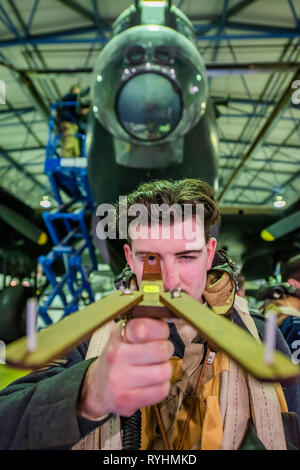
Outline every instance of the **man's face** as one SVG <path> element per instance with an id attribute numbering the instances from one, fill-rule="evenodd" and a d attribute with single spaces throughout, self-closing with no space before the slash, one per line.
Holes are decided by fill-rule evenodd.
<path id="1" fill-rule="evenodd" d="M 156 225 L 158 239 L 154 239 L 153 233 L 150 228 L 145 227 L 143 233 L 143 239 L 133 239 L 131 248 L 127 243 L 124 247 L 126 259 L 130 267 L 137 277 L 138 284 L 140 284 L 142 277 L 144 260 L 147 253 L 151 252 L 157 254 L 160 258 L 163 282 L 165 291 L 180 288 L 193 298 L 202 302 L 202 294 L 206 283 L 207 271 L 210 269 L 216 248 L 216 238 L 211 238 L 206 245 L 203 225 L 198 226 L 197 231 L 195 221 L 191 225 L 191 221 L 179 221 L 170 226 L 170 236 L 166 239 L 161 225 Z M 181 238 L 178 238 L 178 234 L 181 234 Z"/>

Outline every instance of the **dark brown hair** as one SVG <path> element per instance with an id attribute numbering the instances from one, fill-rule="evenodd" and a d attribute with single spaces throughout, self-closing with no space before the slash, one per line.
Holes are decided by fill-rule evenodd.
<path id="1" fill-rule="evenodd" d="M 170 206 L 177 204 L 182 207 L 186 204 L 192 204 L 192 215 L 196 214 L 196 204 L 203 204 L 204 208 L 204 228 L 206 243 L 210 235 L 210 230 L 214 223 L 220 221 L 219 211 L 212 187 L 205 182 L 199 179 L 185 179 L 181 180 L 157 180 L 147 183 L 143 183 L 134 191 L 127 196 L 127 201 L 126 212 L 134 204 L 143 204 L 147 210 L 150 218 L 151 208 L 152 204 L 160 205 L 163 204 Z M 122 211 L 122 206 L 116 205 L 117 221 Z M 135 218 L 128 216 L 128 224 Z M 174 222 L 171 212 L 170 221 Z"/>
<path id="2" fill-rule="evenodd" d="M 283 264 L 281 268 L 282 278 L 283 281 L 287 281 L 290 279 L 294 279 L 298 281 L 300 281 L 300 254 L 297 255 L 291 258 L 284 264 Z"/>

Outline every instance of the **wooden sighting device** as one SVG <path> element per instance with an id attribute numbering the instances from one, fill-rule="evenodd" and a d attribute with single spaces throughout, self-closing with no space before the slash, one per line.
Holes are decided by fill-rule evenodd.
<path id="1" fill-rule="evenodd" d="M 158 256 L 149 252 L 145 258 L 143 276 L 138 290 L 126 289 L 119 290 L 109 295 L 79 311 L 68 316 L 37 333 L 37 348 L 31 352 L 27 350 L 27 338 L 23 337 L 8 345 L 6 349 L 6 360 L 7 364 L 15 367 L 29 369 L 38 369 L 55 359 L 61 358 L 68 352 L 90 337 L 94 331 L 112 319 L 125 317 L 144 317 L 163 318 L 180 317 L 197 329 L 201 335 L 216 350 L 222 350 L 236 362 L 258 379 L 266 381 L 285 381 L 299 377 L 300 373 L 300 367 L 292 363 L 288 357 L 278 351 L 274 351 L 272 364 L 266 364 L 264 358 L 265 346 L 252 337 L 249 333 L 233 323 L 229 319 L 217 314 L 207 307 L 179 290 L 171 292 L 164 292 L 160 263 Z"/>

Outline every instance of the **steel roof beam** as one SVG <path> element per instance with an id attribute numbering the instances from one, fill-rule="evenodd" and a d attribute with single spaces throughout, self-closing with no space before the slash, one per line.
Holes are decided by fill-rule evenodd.
<path id="1" fill-rule="evenodd" d="M 277 214 L 279 210 L 271 206 L 259 207 L 258 208 L 256 204 L 253 205 L 248 203 L 248 207 L 241 209 L 239 207 L 235 206 L 219 206 L 220 212 L 221 212 L 221 216 L 227 214 L 259 214 L 264 214 L 262 215 L 271 214 Z M 233 205 L 236 201 L 232 201 Z M 223 201 L 226 202 L 228 201 Z"/>
<path id="2" fill-rule="evenodd" d="M 293 176 L 287 180 L 287 181 L 282 184 L 282 187 L 286 187 L 292 183 L 298 178 L 300 177 L 300 173 L 299 171 L 295 174 L 293 174 Z M 268 196 L 262 203 L 262 204 L 266 204 L 270 202 L 274 196 L 272 195 L 270 196 Z"/>
<path id="3" fill-rule="evenodd" d="M 276 105 L 276 101 L 274 100 L 269 100 L 242 98 L 236 98 L 231 96 L 225 97 L 216 96 L 212 95 L 211 98 L 214 104 L 215 104 L 219 106 L 228 106 L 229 103 L 242 104 L 255 106 L 260 105 L 268 106 L 272 106 Z"/>
<path id="4" fill-rule="evenodd" d="M 41 167 L 43 162 L 42 161 L 38 161 L 36 162 L 32 162 L 24 163 L 22 164 L 22 168 L 29 167 L 39 166 Z M 7 165 L 0 166 L 0 170 L 7 170 L 12 168 L 11 164 Z M 40 173 L 38 174 L 40 175 L 44 175 L 44 172 Z M 31 174 L 37 176 L 37 173 Z M 1 178 L 1 174 L 0 176 Z"/>
<path id="5" fill-rule="evenodd" d="M 35 0 L 32 8 L 28 22 L 24 29 L 25 29 L 25 33 L 27 37 L 28 36 L 30 31 L 35 14 L 39 3 L 39 0 Z M 13 0 L 9 0 L 11 1 Z"/>
<path id="6" fill-rule="evenodd" d="M 0 109 L 0 115 L 13 114 L 25 114 L 30 113 L 36 110 L 35 109 L 34 107 L 22 107 L 24 108 L 20 108 L 6 109 L 4 110 Z"/>
<path id="7" fill-rule="evenodd" d="M 217 119 L 226 118 L 239 118 L 248 119 L 254 116 L 253 115 L 252 113 L 235 113 L 237 114 L 231 113 L 221 113 L 221 115 L 217 117 L 219 118 Z M 288 117 L 281 117 L 281 120 L 291 121 L 295 121 L 298 119 L 294 117 L 290 117 L 286 116 Z M 255 114 L 255 118 L 262 118 L 264 119 L 266 117 L 265 114 Z"/>
<path id="8" fill-rule="evenodd" d="M 263 101 L 267 99 L 270 95 L 275 96 L 281 92 L 279 87 L 274 94 L 274 89 L 275 85 L 277 86 L 279 80 L 282 75 L 270 74 L 267 81 L 263 88 L 262 92 L 260 94 L 259 99 Z M 293 52 L 295 48 L 292 44 L 292 39 L 290 39 L 284 46 L 279 58 L 278 61 L 290 62 L 292 58 Z M 243 140 L 245 133 L 249 131 L 249 127 L 253 124 L 253 118 L 250 118 L 245 124 L 243 128 L 241 133 L 238 138 L 239 140 Z M 263 103 L 263 104 L 259 106 L 259 110 L 261 110 L 265 111 L 267 105 Z M 254 116 L 258 112 L 256 105 L 253 109 Z M 294 47 L 292 53 L 289 52 L 290 46 Z M 256 130 L 256 124 L 255 127 L 254 134 Z M 288 57 L 285 56 L 289 53 Z M 275 80 L 275 84 L 274 82 L 273 78 Z"/>
<path id="9" fill-rule="evenodd" d="M 92 0 L 93 7 L 94 19 L 95 22 L 98 30 L 98 32 L 101 36 L 103 33 L 102 20 L 101 20 L 98 9 L 97 0 Z"/>
<path id="10" fill-rule="evenodd" d="M 242 141 L 231 139 L 220 139 L 220 142 L 223 143 L 242 145 L 249 145 L 253 142 L 251 141 Z M 272 147 L 279 148 L 283 147 L 283 145 L 279 143 L 264 142 L 263 145 L 265 147 Z M 284 144 L 284 148 L 289 149 L 293 149 L 300 150 L 300 145 Z M 240 158 L 239 156 L 235 158 Z"/>
<path id="11" fill-rule="evenodd" d="M 234 64 L 226 63 L 211 64 L 209 63 L 205 64 L 207 71 L 207 75 L 209 76 L 228 75 L 226 74 L 234 75 L 255 74 L 279 72 L 282 71 L 287 72 L 299 69 L 300 67 L 300 62 L 269 62 L 260 63 L 251 62 L 247 63 L 232 63 Z"/>
<path id="12" fill-rule="evenodd" d="M 22 36 L 20 39 L 6 40 L 0 41 L 0 47 L 6 47 L 19 46 L 28 44 L 32 45 L 55 44 L 70 44 L 91 43 L 96 42 L 106 44 L 108 40 L 107 38 L 103 37 L 79 39 L 71 38 L 73 39 L 61 39 L 67 36 L 76 36 L 90 32 L 94 33 L 98 31 L 94 26 L 92 27 L 83 28 L 76 30 L 72 29 L 64 32 L 59 32 L 41 35 L 33 35 L 27 38 Z M 83 32 L 84 29 L 87 32 Z"/>
<path id="13" fill-rule="evenodd" d="M 232 171 L 236 168 L 233 166 L 219 166 L 219 169 L 222 170 L 232 170 Z M 285 170 L 280 170 L 280 174 L 292 175 L 293 174 L 294 176 L 294 172 L 293 170 L 289 171 Z M 274 174 L 274 170 L 270 169 L 263 169 L 259 172 L 261 173 Z M 254 168 L 250 168 L 247 170 L 252 171 L 256 171 L 258 170 Z M 236 185 L 235 188 L 237 187 Z"/>
<path id="14" fill-rule="evenodd" d="M 235 200 L 226 199 L 222 202 L 225 204 L 228 204 L 237 205 L 237 204 L 241 206 L 241 205 L 246 206 L 262 206 L 263 204 L 263 202 L 253 202 L 252 200 L 250 203 L 248 199 L 248 201 L 244 201 L 240 200 L 239 201 Z M 222 210 L 222 205 L 221 208 Z M 226 207 L 225 205 L 224 208 Z M 238 209 L 238 206 L 237 207 Z"/>
<path id="15" fill-rule="evenodd" d="M 253 158 L 252 157 L 251 162 L 264 163 L 280 164 L 289 165 L 299 165 L 300 160 L 291 161 L 283 160 L 279 160 L 260 158 Z M 227 155 L 224 155 L 220 156 L 220 159 L 227 160 L 225 159 L 232 160 L 240 160 L 240 157 L 238 156 Z M 260 172 L 264 170 L 262 169 L 258 170 L 260 171 Z"/>
<path id="16" fill-rule="evenodd" d="M 226 17 L 227 17 L 227 19 L 235 15 L 256 1 L 257 0 L 243 0 L 238 3 L 232 7 L 228 9 Z M 211 21 L 209 25 L 209 29 L 217 28 L 221 25 L 223 17 L 223 13 L 219 15 Z M 193 16 L 195 17 L 191 16 L 189 17 L 191 21 L 195 21 L 199 20 L 199 17 Z"/>
<path id="17" fill-rule="evenodd" d="M 41 114 L 44 118 L 47 123 L 50 115 L 49 110 L 43 101 L 38 92 L 34 84 L 29 76 L 26 72 L 20 71 L 14 67 L 1 61 L 0 65 L 5 67 L 9 69 L 18 83 L 20 84 L 21 88 L 23 87 L 26 91 L 35 107 L 39 110 Z M 12 111 L 14 109 L 10 106 L 9 106 Z M 21 120 L 21 116 L 17 117 Z"/>
<path id="18" fill-rule="evenodd" d="M 29 124 L 23 119 L 21 115 L 16 115 L 16 117 L 23 125 L 35 140 L 39 146 L 44 146 L 44 144 L 31 128 Z M 7 100 L 6 99 L 6 103 L 8 107 L 12 110 L 14 110 L 13 109 L 9 101 Z"/>
<path id="19" fill-rule="evenodd" d="M 244 191 L 253 191 L 266 192 L 270 192 L 274 193 L 274 190 L 271 188 L 262 187 L 256 186 L 247 186 L 239 185 L 235 185 L 231 187 L 233 190 L 236 189 L 241 189 Z"/>
<path id="20" fill-rule="evenodd" d="M 6 150 L 1 147 L 0 148 L 0 154 L 6 161 L 10 163 L 11 166 L 21 173 L 24 177 L 32 182 L 37 186 L 46 191 L 46 187 L 39 181 L 29 172 L 23 168 L 23 166 L 13 159 Z M 1 179 L 1 174 L 0 177 Z"/>
<path id="21" fill-rule="evenodd" d="M 295 7 L 292 0 L 288 0 L 291 11 L 297 28 L 298 28 L 298 29 L 300 33 L 300 18 L 298 18 L 297 13 L 295 9 Z"/>
<path id="22" fill-rule="evenodd" d="M 0 121 L 0 128 L 13 127 L 19 126 L 23 125 L 24 127 L 24 121 L 9 123 L 5 123 L 7 122 Z M 45 122 L 46 121 L 39 119 L 41 120 L 35 120 L 30 122 L 30 124 L 31 126 L 37 124 L 44 124 Z M 18 115 L 14 116 L 17 117 L 18 117 Z"/>
<path id="23" fill-rule="evenodd" d="M 37 35 L 23 36 L 16 39 L 5 39 L 0 42 L 0 47 L 7 47 L 18 46 L 28 44 L 34 45 L 45 44 L 70 44 L 99 43 L 106 44 L 108 40 L 105 36 L 101 35 L 102 36 L 80 39 L 78 36 L 89 33 L 94 33 L 99 31 L 97 26 L 92 26 L 83 28 L 58 31 Z M 224 40 L 241 40 L 274 39 L 278 38 L 285 39 L 292 39 L 300 37 L 300 32 L 296 29 L 283 29 L 279 30 L 275 30 L 272 32 L 261 32 L 249 34 L 232 34 L 202 35 L 198 32 L 196 39 L 199 41 L 204 41 L 215 40 L 219 41 Z M 201 27 L 196 27 L 196 31 L 200 29 L 205 29 L 204 34 L 208 31 L 207 27 Z M 104 27 L 103 31 L 111 32 L 111 28 Z M 77 36 L 77 38 L 63 39 L 67 36 Z"/>
<path id="24" fill-rule="evenodd" d="M 8 153 L 23 152 L 30 151 L 45 150 L 45 147 L 43 146 L 31 146 L 29 147 L 22 147 L 12 148 L 6 149 L 7 154 Z M 20 166 L 22 166 L 21 163 Z"/>
<path id="25" fill-rule="evenodd" d="M 272 73 L 276 71 L 283 71 L 287 72 L 300 69 L 300 62 L 290 62 L 288 63 L 284 62 L 280 63 L 276 62 L 264 63 L 256 63 L 250 62 L 248 63 L 228 63 L 224 64 L 206 63 L 205 65 L 207 72 L 207 76 L 241 74 L 265 73 L 267 72 Z M 91 67 L 65 68 L 47 68 L 43 69 L 17 69 L 21 72 L 31 76 L 38 75 L 62 74 L 87 73 L 91 73 L 94 69 Z M 231 97 L 225 100 L 227 101 L 238 102 L 248 104 L 253 104 L 264 103 L 263 101 L 247 99 L 231 98 Z M 275 102 L 271 102 L 268 104 L 275 104 Z M 216 98 L 217 100 L 221 98 Z"/>
<path id="26" fill-rule="evenodd" d="M 264 142 L 267 137 L 278 121 L 282 112 L 283 112 L 290 101 L 291 97 L 292 87 L 292 83 L 298 78 L 299 70 L 293 77 L 285 91 L 282 95 L 278 103 L 274 108 L 272 112 L 254 140 L 250 148 L 242 158 L 239 164 L 235 170 L 234 170 L 221 191 L 218 197 L 219 202 L 224 196 L 224 195 L 232 184 L 236 177 L 249 159 L 259 148 Z"/>
<path id="27" fill-rule="evenodd" d="M 300 32 L 295 28 L 289 28 L 273 26 L 263 25 L 250 23 L 238 22 L 226 22 L 226 28 L 231 29 L 229 28 L 244 31 L 253 31 L 260 32 L 268 34 L 287 34 Z"/>
<path id="28" fill-rule="evenodd" d="M 95 23 L 95 19 L 93 14 L 91 11 L 79 4 L 74 0 L 56 0 L 63 5 L 79 14 L 86 19 L 87 19 L 93 23 Z"/>
<path id="29" fill-rule="evenodd" d="M 10 0 L 10 4 L 13 11 L 26 37 L 30 36 L 29 35 L 29 31 L 31 27 L 33 19 L 39 2 L 39 0 L 35 0 L 31 13 L 28 23 L 26 25 L 17 7 L 14 2 L 14 0 Z M 33 49 L 43 66 L 43 67 L 47 68 L 46 64 L 41 54 L 36 45 L 33 45 Z M 51 82 L 59 98 L 61 95 L 57 86 L 54 80 L 52 78 Z M 45 88 L 43 84 L 42 85 L 42 89 L 46 96 L 47 96 L 47 89 L 45 93 Z"/>

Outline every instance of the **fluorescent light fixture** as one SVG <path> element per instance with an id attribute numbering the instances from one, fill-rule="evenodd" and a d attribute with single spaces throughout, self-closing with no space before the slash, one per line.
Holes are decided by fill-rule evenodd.
<path id="1" fill-rule="evenodd" d="M 42 208 L 48 208 L 52 206 L 51 201 L 49 201 L 49 197 L 47 196 L 43 196 L 42 200 L 40 202 L 40 206 L 44 207 Z"/>
<path id="2" fill-rule="evenodd" d="M 282 208 L 286 206 L 286 202 L 281 195 L 277 195 L 274 202 L 273 203 L 274 207 L 277 208 Z"/>
<path id="3" fill-rule="evenodd" d="M 150 6 L 157 7 L 163 7 L 165 5 L 165 1 L 150 1 L 146 0 L 142 3 L 144 3 Z"/>
<path id="4" fill-rule="evenodd" d="M 281 208 L 285 206 L 286 206 L 286 201 L 282 200 L 281 201 L 277 200 L 275 201 L 274 201 L 273 205 L 275 205 L 273 206 L 277 208 Z"/>

